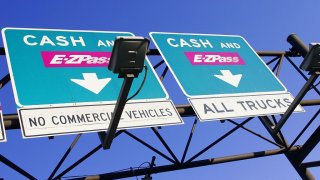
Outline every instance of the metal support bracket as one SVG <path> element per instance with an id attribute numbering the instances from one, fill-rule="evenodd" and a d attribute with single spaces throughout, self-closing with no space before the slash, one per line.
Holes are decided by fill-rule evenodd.
<path id="1" fill-rule="evenodd" d="M 110 149 L 112 142 L 115 136 L 116 131 L 121 118 L 122 113 L 124 109 L 129 92 L 133 82 L 134 76 L 134 75 L 129 74 L 125 76 L 124 81 L 121 88 L 116 105 L 113 112 L 111 121 L 110 122 L 107 132 L 98 132 L 98 133 L 103 149 Z"/>
<path id="2" fill-rule="evenodd" d="M 316 72 L 311 75 L 308 80 L 304 85 L 298 94 L 295 98 L 294 100 L 283 115 L 277 124 L 274 128 L 273 130 L 273 134 L 277 134 L 279 131 L 283 126 L 286 122 L 295 109 L 299 104 L 303 98 L 310 89 L 310 88 L 317 79 L 319 76 L 319 72 Z"/>

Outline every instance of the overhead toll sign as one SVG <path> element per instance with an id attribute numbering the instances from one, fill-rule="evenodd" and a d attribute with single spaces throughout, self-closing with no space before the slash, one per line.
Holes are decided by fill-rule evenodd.
<path id="1" fill-rule="evenodd" d="M 26 106 L 82 103 L 102 101 L 116 101 L 123 79 L 118 80 L 118 76 L 107 70 L 107 67 L 113 46 L 114 41 L 117 36 L 133 36 L 133 34 L 124 32 L 104 32 L 82 31 L 50 30 L 28 29 L 18 29 L 8 28 L 3 30 L 3 34 L 7 53 L 7 58 L 13 82 L 15 97 L 18 106 L 22 107 Z M 168 97 L 165 92 L 154 73 L 150 73 L 146 82 L 145 86 L 135 99 L 164 99 Z M 134 83 L 132 89 L 138 89 L 144 76 L 140 76 Z M 147 61 L 148 69 L 152 71 Z"/>
<path id="2" fill-rule="evenodd" d="M 90 113 L 90 108 L 95 105 L 99 106 L 101 113 L 105 113 L 110 110 L 103 110 L 114 106 L 119 94 L 123 80 L 119 78 L 107 69 L 114 42 L 117 36 L 133 36 L 133 33 L 123 32 L 89 31 L 69 30 L 39 29 L 13 28 L 4 28 L 2 32 L 5 47 L 7 52 L 6 55 L 8 63 L 14 91 L 15 100 L 19 109 L 20 122 L 24 131 L 24 137 L 30 137 L 92 131 L 104 130 L 108 128 L 108 122 L 102 123 L 102 119 L 95 118 L 94 123 L 89 120 L 74 124 L 54 123 L 53 118 L 62 114 L 66 117 L 83 116 L 79 109 L 86 108 L 86 114 Z M 155 73 L 148 60 L 146 59 L 146 64 L 149 72 L 144 85 L 139 94 L 131 101 L 130 108 L 137 108 L 143 103 L 154 101 L 154 105 L 160 102 L 159 108 L 163 108 L 163 101 L 170 110 L 173 106 L 166 92 Z M 161 117 L 161 124 L 177 124 L 182 123 L 181 119 L 176 111 L 172 111 L 172 116 L 167 118 Z M 141 74 L 133 83 L 129 96 L 134 93 L 139 88 L 144 77 Z M 148 122 L 146 118 L 138 118 L 134 121 L 141 127 L 145 125 L 152 126 L 152 123 Z M 57 107 L 60 107 L 52 111 L 56 113 L 46 116 L 48 111 Z M 47 127 L 49 122 L 55 124 L 55 128 Z M 158 107 L 151 106 L 153 109 Z M 95 109 L 94 112 L 99 114 Z"/>
<path id="3" fill-rule="evenodd" d="M 6 140 L 5 128 L 4 127 L 3 117 L 1 103 L 0 105 L 0 142 L 5 142 Z"/>
<path id="4" fill-rule="evenodd" d="M 150 35 L 173 74 L 184 93 L 188 97 L 200 120 L 215 120 L 220 119 L 284 113 L 293 99 L 286 89 L 283 85 L 254 51 L 244 38 L 240 36 L 228 35 L 194 34 L 151 32 Z M 295 111 L 304 111 L 300 105 Z"/>

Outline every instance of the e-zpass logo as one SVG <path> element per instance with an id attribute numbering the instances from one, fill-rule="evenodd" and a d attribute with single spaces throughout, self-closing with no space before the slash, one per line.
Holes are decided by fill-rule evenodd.
<path id="1" fill-rule="evenodd" d="M 185 52 L 185 54 L 188 59 L 192 65 L 245 65 L 245 61 L 240 57 L 238 53 L 234 52 Z"/>
<path id="2" fill-rule="evenodd" d="M 97 67 L 101 66 L 102 67 L 106 67 L 109 63 L 110 58 L 111 56 L 111 52 L 74 52 L 54 51 L 42 51 L 41 54 L 45 67 L 51 68 L 52 67 Z"/>

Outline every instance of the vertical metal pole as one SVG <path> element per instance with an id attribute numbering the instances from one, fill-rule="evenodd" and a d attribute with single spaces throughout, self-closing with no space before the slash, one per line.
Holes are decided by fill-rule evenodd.
<path id="1" fill-rule="evenodd" d="M 153 156 L 150 164 L 150 168 L 148 173 L 147 173 L 143 179 L 145 180 L 150 179 L 151 180 L 152 179 L 151 176 L 152 170 L 155 164 L 155 160 L 156 158 L 157 157 Z"/>
<path id="2" fill-rule="evenodd" d="M 109 125 L 108 130 L 107 132 L 98 132 L 103 149 L 110 149 L 112 142 L 115 136 L 116 131 L 118 127 L 119 121 L 120 123 L 121 116 L 125 106 L 127 97 L 129 93 L 132 83 L 133 83 L 134 75 L 127 75 L 124 79 L 118 98 L 116 105 L 113 112 L 112 118 Z"/>
<path id="3" fill-rule="evenodd" d="M 276 74 L 277 78 L 278 77 L 280 73 L 283 61 L 284 55 L 281 55 L 279 62 L 279 64 Z"/>
<path id="4" fill-rule="evenodd" d="M 151 168 L 154 167 L 155 163 L 155 161 L 156 157 L 154 156 L 153 155 L 150 166 Z"/>

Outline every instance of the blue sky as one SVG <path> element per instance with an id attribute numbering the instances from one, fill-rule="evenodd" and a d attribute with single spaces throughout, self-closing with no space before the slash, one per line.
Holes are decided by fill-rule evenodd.
<path id="1" fill-rule="evenodd" d="M 286 51 L 290 46 L 286 41 L 286 37 L 293 32 L 297 33 L 302 40 L 307 43 L 320 41 L 319 31 L 320 26 L 316 18 L 319 14 L 319 1 L 314 0 L 306 1 L 290 0 L 235 1 L 211 0 L 183 1 L 129 1 L 77 0 L 35 1 L 10 0 L 1 3 L 0 20 L 0 28 L 11 27 L 66 29 L 119 31 L 127 31 L 142 36 L 147 36 L 151 31 L 164 32 L 221 34 L 241 35 L 257 50 Z M 154 175 L 155 179 L 278 179 L 299 179 L 298 175 L 284 155 L 275 156 L 179 171 L 159 174 Z M 39 179 L 46 179 L 76 135 L 70 135 L 57 137 L 52 140 L 42 138 L 22 140 L 20 130 L 9 130 L 7 134 L 8 143 L 0 143 L 0 153 L 26 170 Z M 150 161 L 152 155 L 156 155 L 127 136 L 122 134 L 115 140 L 111 150 L 105 151 L 101 150 L 65 176 L 98 174 L 137 166 L 146 161 Z M 241 130 L 239 130 L 199 158 L 200 159 L 230 155 L 277 148 Z M 187 156 L 190 157 L 234 126 L 230 124 L 217 122 L 198 123 L 195 136 L 192 142 L 192 146 Z M 177 155 L 181 157 L 194 118 L 184 118 L 185 124 L 180 126 L 164 127 L 160 132 Z M 283 128 L 284 132 L 290 143 L 318 108 L 308 107 L 305 114 L 295 114 Z M 97 145 L 99 141 L 96 133 L 89 133 L 82 136 L 79 142 L 62 167 L 65 168 Z M 286 61 L 280 75 L 280 79 L 292 94 L 296 95 L 304 82 Z M 169 72 L 164 81 L 164 85 L 175 104 L 184 104 L 188 102 Z M 0 98 L 3 108 L 4 114 L 16 113 L 11 84 L 0 90 Z M 138 129 L 131 132 L 164 151 L 165 151 L 150 129 Z M 0 177 L 7 179 L 22 179 L 22 177 L 0 163 Z M 259 120 L 255 119 L 247 124 L 261 134 L 268 135 Z M 8 73 L 5 57 L 0 56 L 0 78 Z M 297 144 L 302 144 L 306 139 L 319 124 L 317 120 Z M 319 147 L 317 147 L 306 160 L 319 160 Z M 311 91 L 305 99 L 313 99 L 320 97 Z M 320 177 L 319 168 L 312 168 L 311 170 L 315 177 Z M 159 157 L 156 161 L 157 166 L 169 163 Z M 160 57 L 150 58 L 152 62 L 156 62 Z M 1 36 L 0 46 L 3 47 Z M 154 48 L 153 42 L 150 48 Z"/>

